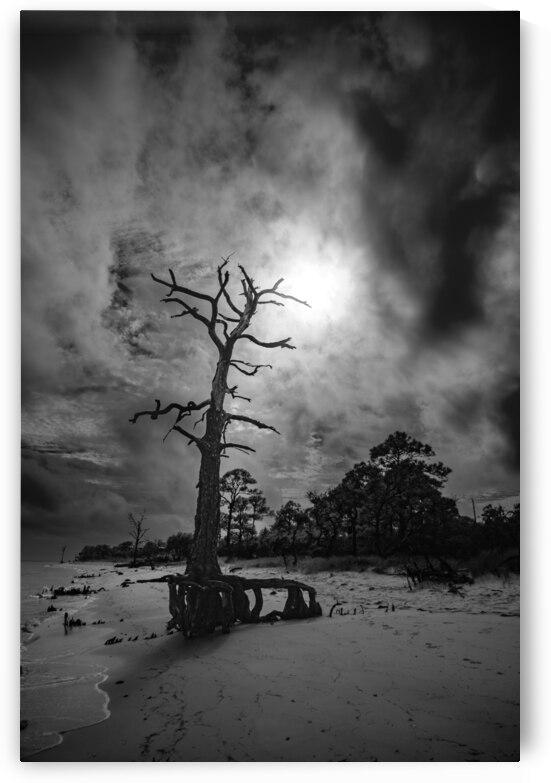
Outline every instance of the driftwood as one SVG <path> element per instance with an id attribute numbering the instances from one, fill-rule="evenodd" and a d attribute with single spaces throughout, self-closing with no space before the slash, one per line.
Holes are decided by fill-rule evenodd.
<path id="1" fill-rule="evenodd" d="M 105 590 L 105 588 L 101 587 L 96 590 L 92 590 L 88 585 L 85 585 L 81 587 L 76 587 L 66 588 L 62 586 L 54 589 L 53 591 L 52 598 L 56 598 L 60 596 L 69 596 L 82 595 L 87 596 Z"/>
<path id="2" fill-rule="evenodd" d="M 171 618 L 168 623 L 168 630 L 175 628 L 183 633 L 186 638 L 203 633 L 209 633 L 220 627 L 223 633 L 229 633 L 230 628 L 235 622 L 246 623 L 273 622 L 277 620 L 303 619 L 322 615 L 322 610 L 316 599 L 316 591 L 308 585 L 294 580 L 284 579 L 249 579 L 232 574 L 228 575 L 218 574 L 212 579 L 206 579 L 200 582 L 181 574 L 174 574 L 152 579 L 136 580 L 141 583 L 152 582 L 167 582 L 169 590 L 169 610 Z M 286 589 L 288 594 L 286 602 L 282 610 L 274 610 L 265 615 L 261 615 L 263 604 L 262 588 L 273 588 Z M 252 609 L 247 591 L 251 591 L 255 601 Z M 303 592 L 308 593 L 308 604 L 304 599 Z"/>
<path id="3" fill-rule="evenodd" d="M 436 565 L 428 556 L 424 556 L 424 565 L 420 565 L 415 561 L 410 561 L 404 565 L 408 586 L 411 591 L 415 586 L 425 582 L 443 583 L 452 586 L 459 584 L 473 584 L 474 581 L 471 575 L 464 571 L 458 571 L 451 566 L 441 557 L 436 558 L 438 562 Z"/>

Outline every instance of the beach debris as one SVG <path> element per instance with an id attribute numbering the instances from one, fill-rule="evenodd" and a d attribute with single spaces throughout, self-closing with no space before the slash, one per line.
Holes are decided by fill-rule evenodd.
<path id="1" fill-rule="evenodd" d="M 65 612 L 63 626 L 64 624 L 65 629 L 69 628 L 85 626 L 87 622 L 82 622 L 80 618 L 69 618 L 68 614 L 69 613 Z"/>
<path id="2" fill-rule="evenodd" d="M 120 643 L 123 641 L 122 638 L 116 637 L 118 636 L 114 636 L 104 642 L 105 645 L 111 645 Z"/>
<path id="3" fill-rule="evenodd" d="M 348 602 L 336 602 L 331 608 L 329 615 L 330 619 L 335 612 L 335 615 L 344 616 L 349 615 L 353 616 L 359 614 L 365 614 L 365 608 L 361 605 L 354 607 L 350 609 L 344 609 L 344 605 Z"/>
<path id="4" fill-rule="evenodd" d="M 46 611 L 49 612 L 56 612 L 58 611 L 56 607 L 52 605 L 49 605 Z"/>
<path id="5" fill-rule="evenodd" d="M 81 587 L 76 587 L 66 588 L 62 586 L 56 588 L 52 590 L 52 598 L 56 598 L 60 596 L 70 596 L 81 595 L 86 596 L 92 593 L 95 593 L 106 588 L 99 588 L 99 590 L 93 590 L 87 585 L 85 585 Z"/>
<path id="6" fill-rule="evenodd" d="M 340 602 L 336 602 L 331 608 L 329 614 L 329 618 L 331 618 L 333 614 L 333 612 L 338 606 L 342 606 L 342 603 Z"/>
<path id="7" fill-rule="evenodd" d="M 470 573 L 464 570 L 456 570 L 446 561 L 442 557 L 437 557 L 437 564 L 426 555 L 424 557 L 425 564 L 421 565 L 415 560 L 410 561 L 404 564 L 404 571 L 399 573 L 406 576 L 408 587 L 411 591 L 416 586 L 425 582 L 442 583 L 450 585 L 463 584 L 473 584 L 474 580 Z"/>
<path id="8" fill-rule="evenodd" d="M 455 585 L 451 583 L 448 586 L 448 592 L 454 594 L 456 594 L 463 598 L 465 597 L 465 595 L 460 588 Z"/>

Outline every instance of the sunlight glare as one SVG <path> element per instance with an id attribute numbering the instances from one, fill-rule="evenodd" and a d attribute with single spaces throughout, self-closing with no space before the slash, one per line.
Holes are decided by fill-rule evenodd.
<path id="1" fill-rule="evenodd" d="M 314 317 L 315 321 L 328 320 L 337 320 L 345 314 L 352 289 L 350 275 L 346 267 L 340 267 L 335 263 L 321 265 L 315 262 L 306 261 L 289 273 L 286 279 L 287 289 L 297 298 L 306 300 L 311 307 L 313 312 L 309 317 Z"/>

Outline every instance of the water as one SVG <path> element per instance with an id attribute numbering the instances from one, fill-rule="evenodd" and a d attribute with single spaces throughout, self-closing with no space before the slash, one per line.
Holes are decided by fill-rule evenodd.
<path id="1" fill-rule="evenodd" d="M 107 695 L 100 687 L 107 677 L 107 669 L 87 654 L 97 640 L 100 630 L 95 627 L 76 628 L 71 632 L 68 644 L 63 623 L 64 610 L 70 615 L 78 615 L 79 609 L 94 599 L 81 596 L 50 598 L 51 587 L 70 586 L 71 580 L 84 570 L 82 565 L 23 562 L 21 569 L 21 719 L 27 721 L 27 726 L 21 732 L 21 759 L 62 742 L 62 732 L 99 722 L 109 716 Z M 57 612 L 47 612 L 48 606 L 56 606 Z"/>

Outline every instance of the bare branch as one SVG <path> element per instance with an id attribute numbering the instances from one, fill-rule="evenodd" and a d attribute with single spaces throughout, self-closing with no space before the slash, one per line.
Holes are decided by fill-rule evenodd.
<path id="1" fill-rule="evenodd" d="M 131 423 L 135 423 L 139 417 L 146 415 L 155 420 L 161 415 L 165 415 L 174 410 L 178 410 L 179 412 L 176 422 L 180 421 L 185 416 L 189 415 L 194 411 L 199 410 L 210 404 L 210 399 L 205 400 L 199 404 L 191 401 L 185 406 L 177 403 L 172 403 L 162 410 L 160 400 L 155 399 L 156 409 L 153 411 L 143 411 L 135 413 L 133 417 L 128 421 Z"/>
<path id="2" fill-rule="evenodd" d="M 269 348 L 274 348 L 278 347 L 285 348 L 294 349 L 297 347 L 288 343 L 291 339 L 290 337 L 279 341 L 271 342 L 264 342 L 259 340 L 252 335 L 248 334 L 242 334 L 236 339 L 247 339 L 256 344 L 262 347 Z"/>
<path id="3" fill-rule="evenodd" d="M 242 265 L 238 265 L 242 273 L 249 288 L 252 292 L 256 292 L 256 288 L 255 288 L 253 279 L 249 276 L 245 269 Z"/>
<path id="4" fill-rule="evenodd" d="M 228 329 L 228 325 L 224 319 L 222 318 L 217 318 L 216 321 L 217 324 L 221 324 L 223 329 L 225 339 L 228 340 L 229 338 Z"/>
<path id="5" fill-rule="evenodd" d="M 260 302 L 261 297 L 267 294 L 273 294 L 282 298 L 291 300 L 304 305 L 310 308 L 312 306 L 304 300 L 301 300 L 291 295 L 282 293 L 278 290 L 279 286 L 284 280 L 284 278 L 280 278 L 274 285 L 272 288 L 266 289 L 261 290 L 258 294 L 259 303 L 262 304 L 268 304 L 266 303 L 277 304 L 284 306 L 280 303 L 277 303 L 273 301 L 267 302 Z"/>
<path id="6" fill-rule="evenodd" d="M 238 388 L 236 384 L 235 386 L 226 388 L 226 393 L 230 394 L 233 399 L 238 399 L 236 398 L 242 399 L 246 401 L 251 402 L 251 398 L 246 397 L 238 394 L 236 392 Z"/>
<path id="7" fill-rule="evenodd" d="M 188 314 L 200 321 L 208 328 L 210 327 L 210 321 L 204 316 L 199 313 L 197 307 L 190 307 L 187 303 L 180 299 L 175 297 L 168 297 L 161 300 L 161 302 L 172 303 L 176 303 L 180 305 L 184 308 L 183 312 L 178 314 L 172 315 L 171 318 L 183 317 Z"/>
<path id="8" fill-rule="evenodd" d="M 256 374 L 259 369 L 264 368 L 268 368 L 272 369 L 272 365 L 268 364 L 254 364 L 240 360 L 234 360 L 236 359 L 230 361 L 230 365 L 242 373 L 248 376 L 252 376 Z M 254 369 L 250 372 L 238 366 L 240 364 L 245 365 Z"/>
<path id="9" fill-rule="evenodd" d="M 266 300 L 264 301 L 258 301 L 259 306 L 260 305 L 267 304 L 272 304 L 277 306 L 284 307 L 284 303 L 278 302 L 274 300 Z"/>
<path id="10" fill-rule="evenodd" d="M 153 280 L 171 289 L 170 296 L 175 292 L 181 293 L 213 303 L 213 299 L 211 296 L 177 284 L 173 270 L 168 269 L 171 278 L 171 282 L 168 282 L 151 274 Z"/>
<path id="11" fill-rule="evenodd" d="M 241 414 L 229 414 L 227 418 L 231 421 L 242 421 L 253 425 L 260 429 L 268 429 L 278 434 L 280 434 L 277 429 L 270 425 L 264 423 L 260 421 Z"/>
<path id="12" fill-rule="evenodd" d="M 222 451 L 229 448 L 234 448 L 240 450 L 244 452 L 250 452 L 254 453 L 256 450 L 253 448 L 242 444 L 234 443 L 225 443 L 220 445 L 221 452 Z"/>
<path id="13" fill-rule="evenodd" d="M 307 301 L 298 299 L 297 297 L 277 291 L 273 291 L 272 293 L 282 298 L 291 300 L 304 305 L 310 308 L 311 308 L 311 306 Z"/>
<path id="14" fill-rule="evenodd" d="M 228 322 L 239 323 L 241 322 L 241 318 L 235 318 L 227 315 L 223 313 L 218 313 L 218 317 L 223 319 Z"/>
<path id="15" fill-rule="evenodd" d="M 241 317 L 242 312 L 233 302 L 223 283 L 222 275 L 222 271 L 234 253 L 233 253 L 225 258 L 222 257 L 223 264 L 218 267 L 218 279 L 221 287 L 221 291 L 228 305 L 233 312 Z"/>
<path id="16" fill-rule="evenodd" d="M 195 435 L 184 429 L 178 425 L 174 425 L 171 429 L 175 430 L 189 439 L 189 443 L 195 442 L 197 446 L 202 446 L 203 442 L 201 438 Z"/>
<path id="17" fill-rule="evenodd" d="M 194 425 L 194 430 L 197 425 L 198 424 L 203 422 L 208 412 L 208 408 L 207 410 L 205 410 L 199 420 L 196 421 Z"/>

